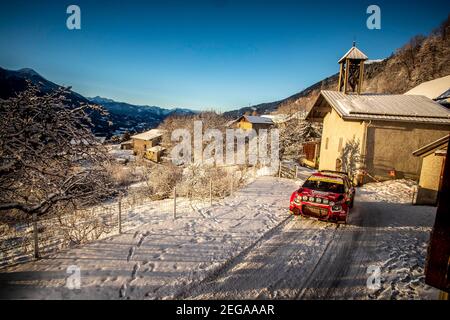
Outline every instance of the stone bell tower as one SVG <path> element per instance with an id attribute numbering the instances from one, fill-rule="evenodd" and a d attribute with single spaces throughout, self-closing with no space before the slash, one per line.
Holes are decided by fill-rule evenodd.
<path id="1" fill-rule="evenodd" d="M 346 93 L 355 93 L 360 94 L 363 82 L 364 68 L 364 63 L 368 58 L 365 54 L 356 47 L 355 42 L 353 42 L 353 47 L 337 62 L 340 64 L 340 68 L 338 86 L 338 91 Z"/>

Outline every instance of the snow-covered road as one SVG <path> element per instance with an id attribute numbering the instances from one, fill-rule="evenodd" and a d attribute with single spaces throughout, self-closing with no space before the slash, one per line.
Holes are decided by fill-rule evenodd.
<path id="1" fill-rule="evenodd" d="M 141 216 L 148 212 L 147 223 L 136 229 L 87 245 L 63 251 L 47 259 L 21 264 L 0 270 L 0 298 L 39 299 L 166 299 L 172 298 L 241 299 L 275 298 L 288 299 L 437 299 L 437 291 L 425 285 L 423 272 L 427 243 L 435 215 L 435 207 L 410 205 L 412 182 L 398 181 L 369 184 L 359 189 L 349 225 L 339 225 L 288 216 L 287 210 L 289 195 L 300 182 L 270 177 L 260 177 L 230 197 L 212 207 L 201 207 L 197 211 L 181 212 L 176 220 L 166 214 L 156 216 L 149 206 L 147 211 L 141 208 Z M 67 281 L 72 275 L 66 271 L 69 266 L 80 267 L 81 288 L 73 290 L 66 287 Z M 377 289 L 367 288 L 368 268 L 379 267 L 381 272 L 381 286 Z"/>
<path id="2" fill-rule="evenodd" d="M 0 298 L 41 299 L 163 299 L 176 297 L 182 291 L 213 273 L 283 221 L 288 218 L 289 195 L 298 186 L 298 182 L 270 177 L 260 177 L 231 196 L 211 206 L 199 206 L 193 209 L 177 210 L 177 219 L 166 212 L 158 212 L 159 205 L 150 203 L 140 207 L 135 217 L 146 224 L 134 229 L 128 229 L 121 235 L 114 236 L 86 245 L 65 250 L 43 260 L 21 264 L 0 270 Z M 72 275 L 66 271 L 71 265 L 80 269 L 81 283 L 80 289 L 71 290 L 66 287 L 67 281 Z"/>
<path id="3" fill-rule="evenodd" d="M 184 298 L 203 299 L 372 299 L 437 299 L 438 292 L 424 284 L 423 270 L 426 253 L 426 247 L 435 213 L 435 208 L 409 205 L 409 189 L 407 184 L 395 182 L 388 182 L 380 185 L 372 184 L 360 189 L 350 221 L 349 225 L 336 225 L 309 219 L 291 218 L 258 243 L 250 252 L 237 258 L 229 266 L 214 277 L 185 293 Z M 380 285 L 376 288 L 367 286 L 367 280 L 378 266 L 380 271 Z M 369 281 L 373 286 L 376 281 Z"/>

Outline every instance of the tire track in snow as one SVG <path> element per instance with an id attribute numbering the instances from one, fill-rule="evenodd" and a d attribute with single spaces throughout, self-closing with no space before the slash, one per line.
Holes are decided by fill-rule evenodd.
<path id="1" fill-rule="evenodd" d="M 217 268 L 213 270 L 204 278 L 202 280 L 185 287 L 173 296 L 174 299 L 184 299 L 192 297 L 192 292 L 217 278 L 220 274 L 224 272 L 232 266 L 242 259 L 265 239 L 269 238 L 275 233 L 289 223 L 292 216 L 287 216 L 275 226 L 269 230 L 265 233 L 258 239 L 249 246 L 243 250 L 236 256 L 230 259 L 226 262 L 222 264 Z"/>
<path id="2" fill-rule="evenodd" d="M 190 290 L 188 298 L 193 299 L 264 299 L 287 298 L 299 293 L 305 279 L 301 274 L 308 274 L 313 269 L 331 241 L 337 227 L 335 224 L 329 224 L 314 220 L 300 220 L 289 218 L 263 237 L 248 250 L 231 261 L 227 266 L 205 281 Z"/>

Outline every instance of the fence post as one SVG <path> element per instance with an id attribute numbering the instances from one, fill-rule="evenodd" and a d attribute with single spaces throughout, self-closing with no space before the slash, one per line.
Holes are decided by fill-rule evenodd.
<path id="1" fill-rule="evenodd" d="M 34 246 L 34 257 L 35 259 L 39 259 L 40 257 L 39 251 L 38 236 L 38 218 L 37 213 L 33 213 L 33 228 Z"/>
<path id="2" fill-rule="evenodd" d="M 230 196 L 233 195 L 233 175 L 230 181 Z"/>
<path id="3" fill-rule="evenodd" d="M 120 193 L 119 197 L 118 208 L 118 224 L 119 234 L 122 234 L 122 196 Z"/>
<path id="4" fill-rule="evenodd" d="M 173 217 L 175 221 L 176 218 L 176 199 L 177 195 L 176 190 L 176 186 L 174 186 L 174 194 L 173 209 Z"/>
<path id="5" fill-rule="evenodd" d="M 212 206 L 212 178 L 210 178 L 209 192 L 210 198 L 210 206 Z"/>

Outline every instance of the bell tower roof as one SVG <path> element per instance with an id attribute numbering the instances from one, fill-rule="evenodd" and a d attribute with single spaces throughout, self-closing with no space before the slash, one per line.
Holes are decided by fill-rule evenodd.
<path id="1" fill-rule="evenodd" d="M 348 51 L 339 61 L 340 69 L 339 74 L 338 87 L 338 91 L 346 94 L 350 92 L 360 94 L 362 89 L 363 84 L 364 72 L 364 64 L 368 57 L 360 50 L 356 46 L 355 42 L 353 42 L 353 46 Z"/>
<path id="2" fill-rule="evenodd" d="M 348 51 L 338 62 L 338 63 L 342 63 L 343 61 L 347 59 L 358 60 L 368 60 L 368 57 L 360 50 L 356 47 L 355 43 L 353 43 L 353 45 Z"/>

